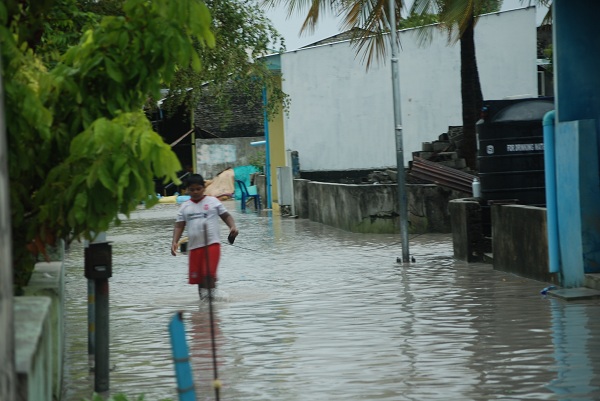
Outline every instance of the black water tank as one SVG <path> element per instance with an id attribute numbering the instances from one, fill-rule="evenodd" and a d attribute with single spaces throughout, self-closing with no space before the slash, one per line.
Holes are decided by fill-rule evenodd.
<path id="1" fill-rule="evenodd" d="M 522 99 L 485 101 L 481 120 L 477 123 L 478 145 L 478 165 L 481 188 L 481 196 L 486 207 L 495 202 L 508 202 L 545 207 L 544 151 L 542 119 L 546 113 L 554 109 L 554 101 L 551 97 Z M 483 218 L 484 232 L 490 233 L 489 210 L 483 209 Z"/>

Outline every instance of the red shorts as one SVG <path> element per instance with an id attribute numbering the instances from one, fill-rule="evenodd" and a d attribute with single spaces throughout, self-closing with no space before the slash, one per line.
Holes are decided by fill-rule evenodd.
<path id="1" fill-rule="evenodd" d="M 206 288 L 214 288 L 216 279 L 218 265 L 220 257 L 220 243 L 215 243 L 205 247 L 196 248 L 189 251 L 189 284 L 200 284 L 201 287 Z"/>

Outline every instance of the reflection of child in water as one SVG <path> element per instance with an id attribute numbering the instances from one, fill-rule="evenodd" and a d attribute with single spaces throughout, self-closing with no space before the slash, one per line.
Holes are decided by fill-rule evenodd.
<path id="1" fill-rule="evenodd" d="M 173 233 L 171 249 L 171 255 L 176 256 L 178 243 L 186 226 L 189 240 L 187 247 L 189 255 L 189 284 L 197 284 L 202 299 L 202 288 L 210 289 L 215 288 L 215 283 L 217 279 L 217 269 L 220 257 L 220 231 L 218 221 L 220 217 L 230 229 L 229 237 L 233 240 L 239 233 L 233 218 L 217 198 L 205 195 L 205 183 L 203 177 L 198 174 L 191 174 L 185 181 L 187 193 L 192 198 L 182 204 L 178 212 Z"/>
<path id="2" fill-rule="evenodd" d="M 213 350 L 211 321 L 207 315 L 207 308 L 200 308 L 200 310 L 192 312 L 191 311 L 188 332 L 191 338 L 189 345 L 189 355 L 193 365 L 194 376 L 196 389 L 200 394 L 210 394 L 214 389 L 214 384 L 211 379 L 215 368 L 214 363 L 215 354 L 220 355 L 219 345 L 224 343 L 223 335 L 220 329 L 220 321 L 218 311 L 214 312 L 213 317 L 215 341 L 214 355 Z M 222 363 L 220 358 L 217 358 L 217 367 L 218 371 Z"/>

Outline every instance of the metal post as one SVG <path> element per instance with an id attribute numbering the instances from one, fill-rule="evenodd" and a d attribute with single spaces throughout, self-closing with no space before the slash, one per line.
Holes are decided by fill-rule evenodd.
<path id="1" fill-rule="evenodd" d="M 286 164 L 290 169 L 286 169 L 285 173 L 290 184 L 291 188 L 291 192 L 290 217 L 296 217 L 295 201 L 294 192 L 294 182 L 293 169 L 292 150 L 287 149 L 286 152 Z"/>
<path id="2" fill-rule="evenodd" d="M 192 169 L 192 173 L 197 173 L 197 156 L 196 147 L 195 126 L 194 122 L 195 118 L 195 111 L 193 107 L 191 107 L 190 114 L 191 118 L 190 116 L 191 130 L 193 131 L 191 135 L 191 146 L 190 146 L 192 154 L 191 155 L 192 165 L 193 163 Z M 187 166 L 181 166 L 185 168 Z"/>
<path id="3" fill-rule="evenodd" d="M 270 146 L 269 123 L 267 111 L 268 100 L 268 96 L 267 92 L 266 87 L 263 86 L 262 94 L 263 100 L 263 104 L 264 108 L 263 115 L 264 128 L 265 136 L 265 167 L 266 189 L 266 208 L 271 210 L 272 206 L 272 196 L 271 192 L 272 188 L 271 181 L 272 180 L 271 173 Z"/>
<path id="4" fill-rule="evenodd" d="M 94 389 L 98 394 L 109 390 L 109 299 L 109 290 L 108 279 L 95 279 L 95 284 L 96 308 L 95 313 L 96 317 L 95 356 L 95 384 Z"/>
<path id="5" fill-rule="evenodd" d="M 0 368 L 0 399 L 9 401 L 16 399 L 17 385 L 15 370 L 13 305 L 13 272 L 11 223 L 8 163 L 8 154 L 5 130 L 4 96 L 1 66 L 0 64 L 0 267 L 0 322 L 0 360 L 3 364 Z"/>
<path id="6" fill-rule="evenodd" d="M 109 391 L 109 287 L 108 280 L 112 275 L 112 251 L 110 243 L 106 242 L 106 233 L 102 232 L 95 237 L 95 242 L 87 243 L 84 252 L 84 273 L 88 281 L 88 352 L 93 353 L 95 383 L 94 384 L 94 391 L 98 393 Z M 92 358 L 90 353 L 90 363 Z"/>
<path id="7" fill-rule="evenodd" d="M 88 284 L 88 354 L 91 363 L 95 354 L 95 280 L 89 279 L 87 280 Z"/>
<path id="8" fill-rule="evenodd" d="M 169 325 L 169 330 L 172 348 L 172 354 L 177 383 L 177 390 L 180 401 L 196 401 L 196 395 L 190 361 L 183 320 L 182 312 L 178 312 L 173 317 Z"/>
<path id="9" fill-rule="evenodd" d="M 92 358 L 95 353 L 95 280 L 91 279 L 88 279 L 88 354 L 90 363 L 92 362 L 93 358 Z M 106 242 L 106 232 L 100 232 L 96 237 L 95 242 Z M 84 241 L 84 247 L 88 248 L 90 244 L 88 241 Z"/>
<path id="10" fill-rule="evenodd" d="M 395 131 L 397 159 L 397 177 L 399 204 L 400 229 L 402 241 L 402 259 L 403 263 L 409 263 L 408 221 L 408 213 L 406 187 L 404 164 L 402 124 L 400 86 L 398 53 L 399 55 L 399 46 L 396 35 L 395 0 L 389 0 L 390 42 L 391 40 L 391 61 L 392 77 Z"/>

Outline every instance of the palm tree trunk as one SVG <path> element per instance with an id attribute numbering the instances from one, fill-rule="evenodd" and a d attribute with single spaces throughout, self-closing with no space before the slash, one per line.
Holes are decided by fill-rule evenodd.
<path id="1" fill-rule="evenodd" d="M 462 155 L 465 159 L 468 167 L 477 171 L 477 154 L 476 123 L 478 120 L 483 103 L 483 99 L 479 77 L 475 52 L 474 31 L 474 27 L 475 19 L 472 13 L 469 22 L 460 40 L 461 62 L 461 84 L 462 106 L 463 134 L 463 139 L 460 150 Z"/>

